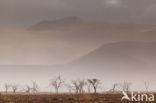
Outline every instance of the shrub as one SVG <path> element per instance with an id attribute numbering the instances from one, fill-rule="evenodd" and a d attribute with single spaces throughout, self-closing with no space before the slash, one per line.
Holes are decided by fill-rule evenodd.
<path id="1" fill-rule="evenodd" d="M 87 101 L 89 101 L 93 98 L 90 96 L 85 94 L 85 95 L 82 96 L 82 100 Z"/>

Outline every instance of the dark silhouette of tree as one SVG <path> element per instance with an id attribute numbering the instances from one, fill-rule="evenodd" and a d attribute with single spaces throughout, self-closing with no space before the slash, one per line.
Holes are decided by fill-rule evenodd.
<path id="1" fill-rule="evenodd" d="M 59 76 L 57 77 L 56 78 L 51 80 L 50 85 L 50 86 L 54 87 L 55 90 L 58 95 L 58 92 L 60 88 L 63 84 L 64 82 L 61 76 Z"/>
<path id="2" fill-rule="evenodd" d="M 94 78 L 95 79 L 88 79 L 88 83 L 90 83 L 94 90 L 94 93 L 97 93 L 97 88 L 99 87 L 100 81 L 99 80 Z"/>

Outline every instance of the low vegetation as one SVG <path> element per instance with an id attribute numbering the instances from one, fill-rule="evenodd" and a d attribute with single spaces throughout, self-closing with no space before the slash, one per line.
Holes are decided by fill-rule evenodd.
<path id="1" fill-rule="evenodd" d="M 55 95 L 57 94 L 49 95 L 11 95 L 7 94 L 9 95 L 4 95 L 0 97 L 0 103 L 114 103 L 112 102 L 116 103 L 120 103 L 121 101 L 121 99 L 122 95 L 120 94 L 78 94 L 80 95 L 72 94 L 59 94 Z"/>

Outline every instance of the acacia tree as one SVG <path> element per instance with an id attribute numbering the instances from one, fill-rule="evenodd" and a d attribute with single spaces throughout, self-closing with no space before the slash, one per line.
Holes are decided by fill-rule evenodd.
<path id="1" fill-rule="evenodd" d="M 57 77 L 56 78 L 51 80 L 50 85 L 50 86 L 54 87 L 54 88 L 56 92 L 57 95 L 60 88 L 63 84 L 64 82 L 61 76 L 59 76 Z"/>
<path id="2" fill-rule="evenodd" d="M 88 79 L 88 83 L 90 83 L 90 84 L 94 90 L 94 93 L 97 93 L 97 88 L 99 87 L 100 81 L 99 80 L 94 78 L 95 79 Z"/>
<path id="3" fill-rule="evenodd" d="M 18 86 L 16 85 L 12 85 L 11 87 L 14 94 L 15 94 L 18 89 Z"/>
<path id="4" fill-rule="evenodd" d="M 5 83 L 5 86 L 4 84 L 6 95 L 8 93 L 8 89 L 12 86 L 9 84 Z"/>
<path id="5" fill-rule="evenodd" d="M 82 94 L 84 91 L 84 87 L 86 84 L 85 80 L 73 80 L 72 83 L 74 89 L 76 94 L 79 94 L 77 93 Z"/>

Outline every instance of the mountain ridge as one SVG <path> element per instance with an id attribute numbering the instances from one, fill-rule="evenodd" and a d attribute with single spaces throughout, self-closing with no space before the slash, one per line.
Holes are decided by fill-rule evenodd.
<path id="1" fill-rule="evenodd" d="M 62 29 L 65 28 L 63 29 L 72 28 L 72 26 L 78 26 L 82 21 L 83 20 L 75 16 L 69 16 L 71 17 L 66 17 L 61 19 L 53 20 L 43 20 L 36 24 L 28 28 L 27 30 L 47 30 L 60 28 Z"/>

